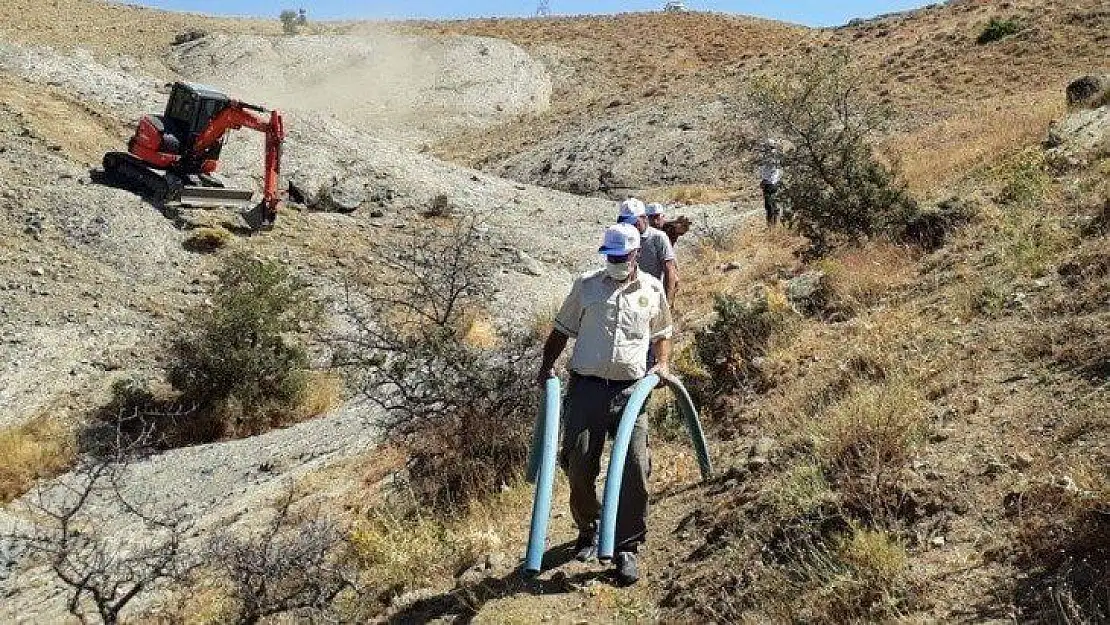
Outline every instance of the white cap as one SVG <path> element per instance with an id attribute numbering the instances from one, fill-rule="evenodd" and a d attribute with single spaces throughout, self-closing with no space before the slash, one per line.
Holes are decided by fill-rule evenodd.
<path id="1" fill-rule="evenodd" d="M 606 228 L 602 245 L 599 249 L 599 253 L 610 256 L 624 256 L 640 247 L 640 233 L 635 227 L 629 224 L 616 224 Z"/>
<path id="2" fill-rule="evenodd" d="M 644 203 L 640 200 L 636 198 L 629 198 L 619 203 L 619 209 L 618 222 L 623 223 L 633 223 L 637 218 L 646 215 Z"/>
<path id="3" fill-rule="evenodd" d="M 665 211 L 665 207 L 659 203 L 651 203 L 646 205 L 645 210 L 645 214 L 648 216 L 663 215 Z"/>

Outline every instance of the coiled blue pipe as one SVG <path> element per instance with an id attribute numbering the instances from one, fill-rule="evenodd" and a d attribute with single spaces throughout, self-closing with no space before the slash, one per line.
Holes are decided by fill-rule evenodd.
<path id="1" fill-rule="evenodd" d="M 552 503 L 552 494 L 554 481 L 560 422 L 561 386 L 559 378 L 553 376 L 545 383 L 545 393 L 542 413 L 538 416 L 529 465 L 529 480 L 535 482 L 536 486 L 534 503 L 525 563 L 525 572 L 537 573 L 541 570 Z"/>
<path id="2" fill-rule="evenodd" d="M 653 374 L 639 381 L 635 386 L 622 414 L 612 449 L 604 490 L 598 551 L 599 560 L 608 560 L 614 556 L 616 519 L 626 457 L 632 433 L 644 403 L 655 386 L 659 383 L 660 377 Z M 674 390 L 698 459 L 702 480 L 708 479 L 713 471 L 703 431 L 695 408 L 688 392 L 677 377 L 667 376 L 663 380 Z"/>

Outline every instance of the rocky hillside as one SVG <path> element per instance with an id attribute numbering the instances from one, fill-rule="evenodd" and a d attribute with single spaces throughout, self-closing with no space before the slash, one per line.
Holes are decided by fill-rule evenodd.
<path id="1" fill-rule="evenodd" d="M 1099 2 L 987 2 L 956 0 L 919 10 L 853 22 L 837 29 L 804 29 L 768 21 L 717 14 L 635 14 L 595 19 L 479 20 L 421 27 L 436 32 L 492 36 L 512 41 L 546 62 L 555 81 L 551 110 L 543 115 L 527 117 L 491 133 L 477 133 L 439 145 L 437 154 L 512 178 L 576 192 L 619 194 L 628 189 L 685 184 L 728 186 L 752 184 L 738 144 L 753 133 L 742 114 L 745 81 L 757 76 L 782 74 L 798 59 L 835 50 L 846 50 L 869 81 L 871 87 L 898 112 L 898 132 L 892 140 L 892 153 L 911 161 L 915 151 L 900 149 L 902 143 L 931 139 L 940 127 L 946 135 L 926 147 L 952 150 L 954 136 L 974 125 L 1012 125 L 1031 118 L 1047 124 L 1044 108 L 1057 102 L 1060 85 L 1107 60 L 1106 8 Z M 1022 25 L 1019 34 L 991 45 L 979 45 L 976 40 L 991 19 L 1014 19 Z M 976 152 L 939 160 L 958 168 L 983 157 Z M 933 173 L 922 185 L 936 185 L 951 171 Z"/>
<path id="2" fill-rule="evenodd" d="M 351 620 L 530 622 L 672 621 L 1027 620 L 1070 622 L 1105 619 L 1107 454 L 1106 335 L 1107 105 L 1066 108 L 1062 89 L 1077 74 L 1107 74 L 1110 15 L 1100 2 L 956 1 L 831 29 L 809 29 L 763 20 L 700 13 L 400 24 L 314 24 L 296 37 L 281 36 L 278 20 L 247 20 L 162 12 L 92 0 L 47 3 L 16 0 L 0 4 L 0 454 L 35 466 L 0 466 L 1 534 L 33 522 L 26 505 L 65 490 L 67 464 L 42 462 L 57 437 L 42 422 L 70 433 L 107 401 L 113 381 L 161 378 L 169 332 L 209 299 L 218 269 L 235 250 L 279 261 L 308 284 L 334 324 L 348 284 L 376 285 L 422 232 L 476 214 L 490 254 L 481 265 L 498 285 L 485 322 L 540 326 L 577 271 L 592 264 L 596 230 L 612 219 L 611 197 L 638 190 L 689 202 L 698 227 L 679 245 L 684 287 L 678 305 L 686 376 L 697 376 L 695 331 L 713 325 L 715 295 L 758 301 L 790 322 L 755 366 L 765 384 L 709 396 L 703 406 L 721 473 L 711 482 L 694 486 L 694 464 L 660 409 L 651 540 L 644 557 L 645 580 L 632 590 L 612 587 L 597 567 L 567 563 L 529 581 L 515 574 L 529 507 L 527 487 L 506 485 L 503 493 L 451 522 L 372 516 L 386 477 L 406 462 L 388 447 L 375 450 L 374 407 L 341 397 L 310 421 L 255 437 L 164 451 L 129 468 L 126 493 L 189 521 L 186 549 L 199 554 L 212 531 L 264 527 L 281 495 L 296 483 L 305 501 L 351 521 L 371 561 L 374 612 Z M 843 48 L 897 116 L 880 144 L 884 159 L 901 162 L 912 191 L 925 202 L 953 197 L 978 216 L 935 251 L 923 252 L 878 242 L 810 264 L 799 261 L 803 240 L 742 219 L 758 209 L 743 143 L 759 131 L 745 113 L 747 79 L 778 74 L 803 58 Z M 252 235 L 237 214 L 218 211 L 160 211 L 132 193 L 97 183 L 101 154 L 123 148 L 140 113 L 161 111 L 171 79 L 202 80 L 288 112 L 283 177 L 291 196 L 273 231 Z M 67 608 L 60 588 L 43 563 L 16 567 L 0 542 L 0 619 L 18 622 L 60 622 Z M 261 139 L 241 131 L 224 147 L 222 172 L 239 185 L 259 185 Z M 851 436 L 858 431 L 898 439 L 870 474 L 836 463 L 874 451 Z M 122 544 L 143 534 L 98 499 L 92 524 Z M 223 232 L 228 244 L 217 253 L 200 253 L 189 243 L 202 227 Z M 1012 20 L 1017 31 L 990 43 L 975 42 L 992 18 Z M 819 302 L 790 301 L 794 276 L 813 282 Z M 168 606 L 172 589 L 160 589 L 129 615 Z M 574 537 L 568 516 L 556 512 L 553 546 Z M 811 542 L 832 535 L 836 549 L 813 552 Z M 38 477 L 39 494 L 18 498 Z"/>
<path id="3" fill-rule="evenodd" d="M 115 27 L 159 22 L 158 13 L 125 8 L 124 18 L 87 39 L 87 49 L 68 50 L 37 45 L 50 40 L 51 33 L 20 30 L 24 37 L 0 40 L 0 210 L 2 267 L 0 273 L 0 421 L 9 433 L 42 419 L 75 425 L 108 400 L 108 389 L 116 379 L 158 379 L 168 331 L 204 301 L 222 257 L 187 251 L 186 241 L 202 226 L 236 233 L 229 248 L 277 259 L 312 286 L 321 301 L 339 301 L 346 282 L 371 279 L 403 251 L 433 205 L 444 215 L 478 215 L 492 252 L 487 270 L 498 275 L 504 318 L 522 319 L 548 307 L 576 270 L 589 260 L 593 237 L 578 237 L 579 223 L 555 218 L 542 230 L 518 226 L 570 210 L 594 225 L 609 219 L 609 204 L 508 181 L 440 162 L 375 131 L 374 115 L 342 117 L 343 111 L 290 103 L 283 169 L 303 203 L 289 203 L 274 230 L 252 237 L 238 215 L 215 211 L 160 212 L 134 194 L 95 182 L 101 154 L 124 147 L 139 114 L 162 109 L 167 92 L 163 78 L 214 79 L 210 74 L 170 74 L 169 63 L 182 72 L 197 56 L 163 41 L 149 57 L 117 57 Z M 235 446 L 222 443 L 167 452 L 135 468 L 135 485 L 163 510 L 189 501 L 188 518 L 200 528 L 266 512 L 265 501 L 296 478 L 364 451 L 373 436 L 367 408 L 338 410 L 306 425 Z M 488 122 L 506 103 L 500 90 L 487 86 L 453 96 L 456 104 L 412 119 L 412 130 Z M 16 578 L 2 602 L 4 619 L 53 620 L 63 607 L 57 589 L 33 571 Z M 259 136 L 237 133 L 225 146 L 222 172 L 238 184 L 258 185 L 262 155 Z M 121 7 L 86 3 L 86 29 L 111 22 Z M 228 48 L 257 45 L 263 40 L 225 35 L 205 43 L 210 56 Z M 521 67 L 522 53 L 503 43 L 508 66 Z M 23 511 L 18 502 L 5 517 L 6 529 Z M 397 114 L 408 110 L 410 94 L 399 93 Z M 245 79 L 241 87 L 225 82 L 234 93 L 246 93 L 252 83 Z M 443 63 L 441 43 L 425 44 Z M 529 274 L 519 272 L 521 256 L 529 258 Z M 232 469 L 227 457 L 238 457 L 239 469 Z M 543 99 L 542 80 L 535 99 Z M 220 479 L 205 478 L 219 469 Z"/>

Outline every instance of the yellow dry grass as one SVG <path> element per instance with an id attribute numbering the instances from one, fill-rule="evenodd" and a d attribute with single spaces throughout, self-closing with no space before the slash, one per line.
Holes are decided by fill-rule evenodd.
<path id="1" fill-rule="evenodd" d="M 1012 151 L 1040 140 L 1044 137 L 1050 122 L 1063 114 L 1064 104 L 1057 88 L 1002 98 L 993 98 L 965 106 L 955 113 L 903 135 L 894 135 L 882 144 L 883 151 L 899 162 L 911 191 L 926 196 L 944 195 L 948 184 Z"/>
<path id="2" fill-rule="evenodd" d="M 72 466 L 76 455 L 76 443 L 73 428 L 50 415 L 41 415 L 24 424 L 0 430 L 0 503 L 7 503 L 28 491 L 37 480 L 60 474 Z"/>
<path id="3" fill-rule="evenodd" d="M 717 294 L 738 294 L 747 292 L 754 282 L 773 281 L 783 272 L 788 273 L 799 264 L 793 253 L 805 240 L 781 228 L 766 230 L 754 220 L 749 220 L 737 231 L 714 240 L 704 239 L 694 249 L 678 246 L 680 283 L 675 305 L 677 317 L 687 322 L 697 323 L 711 308 Z"/>
<path id="4" fill-rule="evenodd" d="M 917 385 L 905 378 L 878 384 L 858 386 L 843 399 L 833 405 L 820 416 L 807 424 L 817 445 L 817 455 L 831 471 L 857 472 L 862 470 L 873 474 L 884 469 L 898 470 L 911 454 L 913 449 L 924 441 L 926 401 Z"/>
<path id="5" fill-rule="evenodd" d="M 463 322 L 464 331 L 462 335 L 462 342 L 472 347 L 483 349 L 490 349 L 498 345 L 499 339 L 491 318 L 485 314 L 469 315 Z"/>
<path id="6" fill-rule="evenodd" d="M 898 290 L 914 282 L 917 272 L 915 255 L 905 247 L 886 242 L 879 242 L 863 248 L 852 248 L 840 251 L 816 264 L 817 268 L 826 272 L 834 305 L 845 313 L 856 314 L 883 303 Z"/>
<path id="7" fill-rule="evenodd" d="M 376 508 L 356 523 L 351 535 L 355 559 L 379 588 L 403 591 L 429 585 L 477 562 L 486 555 L 501 552 L 524 541 L 526 528 L 520 521 L 530 508 L 532 492 L 530 485 L 520 484 L 484 501 L 474 503 L 463 518 L 447 520 L 428 515 L 399 515 L 386 508 Z"/>
<path id="8" fill-rule="evenodd" d="M 234 235 L 226 229 L 220 226 L 213 227 L 204 227 L 198 228 L 190 233 L 186 238 L 184 245 L 188 250 L 207 253 L 212 252 L 227 246 L 234 241 Z"/>
<path id="9" fill-rule="evenodd" d="M 829 408 L 849 395 L 860 385 L 902 378 L 917 380 L 925 376 L 929 357 L 922 344 L 930 331 L 929 325 L 916 310 L 900 307 L 896 309 L 875 311 L 832 328 L 818 321 L 808 320 L 801 324 L 792 340 L 776 342 L 767 356 L 769 366 L 777 372 L 778 389 L 765 399 L 759 411 L 760 419 L 770 430 L 785 438 L 814 433 L 812 420 L 821 418 Z"/>
<path id="10" fill-rule="evenodd" d="M 222 579 L 206 577 L 201 583 L 178 593 L 174 613 L 170 617 L 169 622 L 178 622 L 184 625 L 222 625 L 235 622 L 238 612 L 238 602 L 232 595 L 230 583 Z"/>
<path id="11" fill-rule="evenodd" d="M 321 416 L 338 407 L 344 399 L 344 385 L 343 378 L 336 373 L 321 371 L 313 371 L 308 374 L 308 381 L 304 399 L 298 409 L 295 421 L 302 421 Z"/>

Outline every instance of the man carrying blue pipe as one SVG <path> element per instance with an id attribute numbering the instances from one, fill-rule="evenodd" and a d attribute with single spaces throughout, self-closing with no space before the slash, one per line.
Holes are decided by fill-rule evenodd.
<path id="1" fill-rule="evenodd" d="M 600 505 L 596 486 L 605 439 L 614 435 L 624 408 L 637 381 L 651 373 L 667 373 L 671 352 L 672 317 L 662 282 L 636 267 L 641 239 L 639 231 L 630 224 L 618 224 L 606 228 L 600 252 L 605 258 L 604 268 L 585 273 L 576 280 L 554 321 L 554 328 L 546 341 L 538 379 L 541 385 L 555 375 L 554 365 L 571 337 L 576 339 L 569 365 L 570 380 L 563 407 L 564 434 L 560 457 L 570 483 L 570 508 L 580 533 L 576 542 L 576 557 L 583 561 L 594 558 Z M 646 413 L 641 412 L 632 435 L 624 470 L 617 513 L 615 563 L 618 580 L 627 585 L 639 579 L 636 560 L 637 547 L 645 540 L 648 505 L 647 481 L 650 470 Z M 657 359 L 650 372 L 646 364 L 649 346 Z"/>

